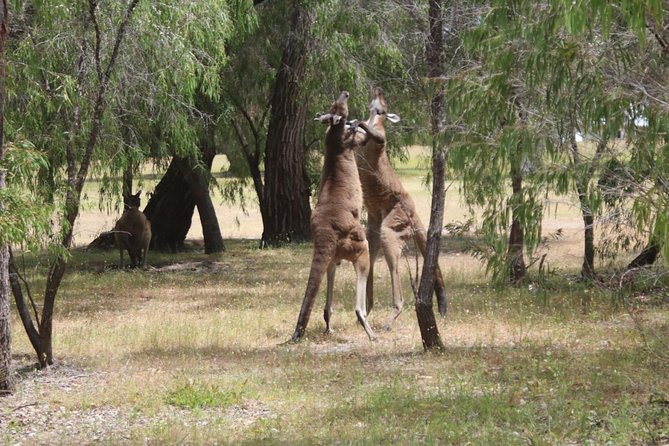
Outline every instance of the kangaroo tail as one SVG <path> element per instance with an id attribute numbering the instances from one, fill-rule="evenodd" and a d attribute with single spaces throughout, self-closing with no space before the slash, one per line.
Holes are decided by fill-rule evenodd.
<path id="1" fill-rule="evenodd" d="M 311 268 L 303 301 L 294 333 L 290 341 L 295 342 L 302 338 L 306 329 L 310 316 L 320 285 L 329 265 L 331 260 L 331 256 L 315 248 Z"/>

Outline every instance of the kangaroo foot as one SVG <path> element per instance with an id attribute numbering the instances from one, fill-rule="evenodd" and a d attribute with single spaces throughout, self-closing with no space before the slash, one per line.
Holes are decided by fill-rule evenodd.
<path id="1" fill-rule="evenodd" d="M 303 327 L 298 327 L 293 334 L 290 341 L 292 343 L 296 343 L 302 340 L 305 331 Z"/>
<path id="2" fill-rule="evenodd" d="M 377 338 L 366 319 L 365 315 L 359 310 L 356 310 L 356 315 L 359 322 L 364 328 L 368 336 L 370 341 L 375 341 Z"/>

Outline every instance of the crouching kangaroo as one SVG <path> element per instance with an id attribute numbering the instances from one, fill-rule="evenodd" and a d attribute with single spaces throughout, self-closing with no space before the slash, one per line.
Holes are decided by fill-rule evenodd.
<path id="1" fill-rule="evenodd" d="M 145 263 L 152 235 L 151 224 L 143 212 L 139 210 L 141 190 L 135 195 L 124 196 L 124 212 L 117 222 L 114 228 L 115 241 L 120 253 L 119 268 L 124 269 L 124 250 L 127 250 L 131 261 L 131 267 L 134 268 L 139 264 L 142 268 Z"/>
<path id="2" fill-rule="evenodd" d="M 387 107 L 381 88 L 376 86 L 370 108 L 370 116 L 367 122 L 352 121 L 351 126 L 353 130 L 360 128 L 366 132 L 366 143 L 359 146 L 357 153 L 357 164 L 364 197 L 364 204 L 368 211 L 367 238 L 369 242 L 370 260 L 370 270 L 367 286 L 367 310 L 371 311 L 373 304 L 373 266 L 378 253 L 382 247 L 390 273 L 394 309 L 385 325 L 387 330 L 402 311 L 403 301 L 399 278 L 400 257 L 406 240 L 414 239 L 420 254 L 425 255 L 427 233 L 418 215 L 412 198 L 406 191 L 389 161 L 386 150 L 386 134 L 384 124 L 387 119 L 392 122 L 399 122 L 399 116 L 387 113 Z M 439 310 L 442 316 L 446 314 L 447 300 L 441 271 L 437 265 L 435 288 Z"/>
<path id="3" fill-rule="evenodd" d="M 333 287 L 336 268 L 341 260 L 352 261 L 356 274 L 356 315 L 371 340 L 376 338 L 367 320 L 365 288 L 369 271 L 369 252 L 365 232 L 359 221 L 362 205 L 362 192 L 355 161 L 354 148 L 356 135 L 352 132 L 345 132 L 348 110 L 347 101 L 350 93 L 344 91 L 331 107 L 330 113 L 321 115 L 315 119 L 328 124 L 325 140 L 325 156 L 320 185 L 318 200 L 311 217 L 311 227 L 314 243 L 313 259 L 305 293 L 296 328 L 291 339 L 293 343 L 303 337 L 323 275 L 327 272 L 327 294 L 324 316 L 327 333 L 331 331 L 330 320 L 332 312 Z"/>

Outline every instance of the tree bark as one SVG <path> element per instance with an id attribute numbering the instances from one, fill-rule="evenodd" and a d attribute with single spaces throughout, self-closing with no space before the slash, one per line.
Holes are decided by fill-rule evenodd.
<path id="1" fill-rule="evenodd" d="M 427 55 L 429 70 L 429 76 L 436 85 L 436 90 L 431 102 L 431 127 L 433 143 L 432 154 L 432 163 L 433 179 L 431 212 L 427 238 L 427 242 L 419 289 L 416 299 L 416 314 L 421 333 L 422 342 L 425 350 L 443 350 L 444 346 L 440 337 L 433 308 L 432 294 L 434 287 L 441 235 L 443 224 L 445 193 L 444 187 L 445 181 L 445 157 L 442 138 L 444 118 L 444 94 L 442 79 L 444 74 L 443 61 L 443 33 L 442 0 L 429 0 L 429 31 L 430 35 L 427 45 Z"/>
<path id="2" fill-rule="evenodd" d="M 302 1 L 295 1 L 291 19 L 291 30 L 284 48 L 280 68 L 277 73 L 274 91 L 271 101 L 271 112 L 265 154 L 265 178 L 261 211 L 263 222 L 262 246 L 279 246 L 287 242 L 295 242 L 309 239 L 311 210 L 309 201 L 310 187 L 305 167 L 305 155 L 304 132 L 307 109 L 307 102 L 302 90 L 302 85 L 306 69 L 306 63 L 310 47 L 308 36 L 314 17 Z"/>
<path id="3" fill-rule="evenodd" d="M 509 267 L 509 278 L 511 284 L 516 284 L 523 280 L 526 274 L 526 266 L 523 253 L 524 243 L 524 231 L 520 221 L 519 209 L 523 200 L 522 194 L 523 190 L 522 183 L 523 179 L 522 166 L 523 158 L 519 142 L 516 153 L 512 154 L 510 158 L 511 169 L 510 173 L 512 186 L 512 195 L 510 202 L 512 217 L 512 221 L 509 235 L 507 251 L 507 260 Z M 527 117 L 526 111 L 523 108 L 517 92 L 513 100 L 515 108 L 517 112 L 522 125 L 526 125 Z"/>
<path id="4" fill-rule="evenodd" d="M 581 272 L 581 276 L 585 279 L 591 280 L 596 278 L 594 263 L 595 252 L 594 237 L 594 213 L 588 201 L 589 184 L 595 170 L 596 165 L 604 152 L 607 139 L 604 138 L 598 143 L 596 151 L 590 164 L 584 169 L 583 162 L 578 147 L 575 134 L 576 128 L 572 123 L 572 129 L 570 133 L 570 141 L 573 166 L 576 171 L 576 176 L 575 183 L 581 209 L 581 213 L 584 226 L 584 254 Z M 579 170 L 585 170 L 580 173 Z"/>
<path id="5" fill-rule="evenodd" d="M 0 249 L 0 396 L 8 394 L 13 391 L 13 384 L 11 364 L 11 347 L 10 304 L 10 295 L 8 265 L 8 247 L 3 245 Z M 4 187 L 4 174 L 0 172 L 0 189 Z M 2 158 L 2 152 L 0 149 L 0 161 Z"/>
<path id="6" fill-rule="evenodd" d="M 165 174 L 158 184 L 151 198 L 143 211 L 152 224 L 152 240 L 151 249 L 159 251 L 175 253 L 183 248 L 183 244 L 191 225 L 193 212 L 195 207 L 195 200 L 187 182 L 182 174 L 188 161 L 183 158 L 174 156 Z"/>
<path id="7" fill-rule="evenodd" d="M 626 270 L 630 270 L 636 268 L 640 268 L 646 266 L 652 265 L 656 260 L 661 250 L 661 247 L 656 238 L 652 238 L 649 242 L 639 255 L 632 260 L 627 266 Z"/>
<path id="8" fill-rule="evenodd" d="M 188 159 L 174 156 L 167 171 L 157 186 L 152 197 L 143 211 L 151 222 L 153 235 L 151 247 L 155 250 L 174 253 L 183 248 L 184 242 L 191 225 L 193 213 L 196 206 L 202 223 L 205 250 L 207 254 L 224 251 L 225 248 L 214 206 L 210 194 L 207 178 L 212 167 L 215 151 L 212 145 L 201 141 L 200 150 L 202 158 L 202 163 L 194 167 Z"/>
<path id="9" fill-rule="evenodd" d="M 512 186 L 512 196 L 511 200 L 512 212 L 512 221 L 507 251 L 509 262 L 510 283 L 515 284 L 519 282 L 525 277 L 526 271 L 526 267 L 523 254 L 524 238 L 524 232 L 521 225 L 518 213 L 518 207 L 522 199 L 522 174 L 518 160 L 512 160 L 512 168 L 511 172 Z"/>
<path id="10" fill-rule="evenodd" d="M 9 284 L 9 251 L 6 245 L 0 243 L 0 397 L 13 392 L 13 382 L 11 366 L 10 289 Z M 4 53 L 8 27 L 8 13 L 7 0 L 3 0 L 0 6 L 0 161 L 4 160 L 4 114 L 6 70 Z M 0 168 L 0 190 L 5 188 L 5 171 Z M 0 201 L 0 213 L 4 205 Z"/>

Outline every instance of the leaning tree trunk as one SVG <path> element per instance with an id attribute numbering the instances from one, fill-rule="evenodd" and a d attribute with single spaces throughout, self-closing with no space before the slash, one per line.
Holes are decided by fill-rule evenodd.
<path id="1" fill-rule="evenodd" d="M 144 210 L 145 214 L 152 224 L 152 247 L 159 251 L 170 252 L 174 253 L 183 248 L 184 242 L 191 225 L 193 213 L 196 205 L 200 215 L 205 245 L 205 253 L 212 253 L 219 252 L 225 249 L 223 240 L 212 200 L 209 191 L 207 177 L 211 168 L 215 154 L 214 148 L 208 144 L 201 144 L 202 163 L 194 167 L 188 159 L 175 156 L 172 160 L 167 171 L 157 186 L 152 196 Z"/>
<path id="2" fill-rule="evenodd" d="M 187 165 L 187 160 L 174 156 L 165 174 L 158 184 L 151 198 L 143 211 L 152 224 L 152 249 L 160 251 L 174 253 L 181 249 L 191 225 L 192 217 L 195 206 L 195 201 L 187 182 L 182 174 L 184 165 Z"/>
<path id="3" fill-rule="evenodd" d="M 310 192 L 309 180 L 305 170 L 305 155 L 304 132 L 307 109 L 307 101 L 303 96 L 302 85 L 304 80 L 309 49 L 308 33 L 314 18 L 302 1 L 296 1 L 291 18 L 291 30 L 284 47 L 280 68 L 277 73 L 274 91 L 271 101 L 271 114 L 266 145 L 264 194 L 261 211 L 263 222 L 262 246 L 278 246 L 284 243 L 305 240 L 310 237 L 310 222 L 311 212 L 309 200 Z"/>
<path id="4" fill-rule="evenodd" d="M 206 255 L 224 251 L 225 247 L 215 209 L 210 194 L 208 180 L 216 151 L 213 143 L 214 139 L 213 133 L 209 133 L 207 141 L 201 141 L 201 151 L 203 159 L 203 165 L 199 165 L 194 168 L 190 165 L 183 166 L 184 168 L 183 174 L 191 191 L 197 207 L 202 227 Z"/>
<path id="5" fill-rule="evenodd" d="M 0 396 L 11 393 L 13 386 L 11 367 L 11 341 L 10 318 L 10 299 L 9 276 L 9 254 L 7 245 L 0 244 Z M 8 12 L 7 1 L 3 0 L 0 6 L 0 163 L 4 157 L 4 118 L 5 84 L 6 75 L 4 51 L 8 26 Z M 5 171 L 0 168 L 0 190 L 5 189 Z M 4 204 L 0 203 L 0 213 Z"/>
<path id="6" fill-rule="evenodd" d="M 634 269 L 652 265 L 656 260 L 661 250 L 661 246 L 656 237 L 651 237 L 651 238 L 646 246 L 639 255 L 636 256 L 627 266 L 626 270 Z"/>
<path id="7" fill-rule="evenodd" d="M 416 300 L 416 314 L 421 333 L 422 342 L 425 350 L 443 350 L 444 346 L 441 340 L 436 322 L 433 306 L 432 296 L 438 263 L 439 249 L 443 223 L 445 195 L 444 185 L 445 179 L 445 158 L 443 146 L 444 99 L 443 80 L 443 33 L 442 0 L 430 0 L 429 7 L 429 21 L 430 35 L 427 47 L 427 53 L 429 69 L 429 77 L 438 84 L 431 105 L 431 126 L 433 142 L 432 157 L 433 183 L 431 212 L 424 261 L 418 293 Z"/>

